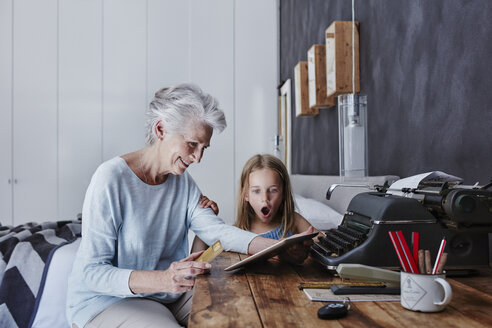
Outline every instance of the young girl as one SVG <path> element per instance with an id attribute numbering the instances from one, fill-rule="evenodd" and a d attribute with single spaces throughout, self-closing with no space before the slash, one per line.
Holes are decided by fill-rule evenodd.
<path id="1" fill-rule="evenodd" d="M 299 233 L 303 232 L 310 228 L 313 229 L 308 221 L 299 214 L 294 211 L 294 203 L 290 181 L 287 170 L 282 162 L 278 158 L 271 155 L 264 155 L 258 154 L 249 159 L 242 170 L 238 199 L 237 217 L 235 225 L 240 228 L 246 230 L 256 233 L 264 237 L 277 239 L 284 238 Z"/>
<path id="2" fill-rule="evenodd" d="M 258 154 L 249 159 L 243 168 L 240 180 L 238 199 L 237 218 L 235 224 L 239 228 L 253 232 L 267 238 L 280 239 L 308 230 L 312 232 L 316 231 L 304 217 L 294 211 L 294 203 L 289 176 L 284 164 L 277 158 L 271 155 L 264 155 Z M 212 208 L 217 215 L 218 208 L 216 203 L 203 196 L 199 206 Z M 192 249 L 193 253 L 208 247 L 196 237 Z"/>

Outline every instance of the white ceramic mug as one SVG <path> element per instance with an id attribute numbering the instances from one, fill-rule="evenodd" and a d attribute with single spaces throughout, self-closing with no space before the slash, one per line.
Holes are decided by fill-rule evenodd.
<path id="1" fill-rule="evenodd" d="M 417 274 L 402 272 L 400 281 L 401 287 L 401 304 L 404 308 L 415 311 L 428 312 L 437 312 L 442 311 L 451 300 L 452 296 L 452 290 L 450 284 L 445 279 L 445 274 L 439 274 L 435 275 L 427 274 Z"/>

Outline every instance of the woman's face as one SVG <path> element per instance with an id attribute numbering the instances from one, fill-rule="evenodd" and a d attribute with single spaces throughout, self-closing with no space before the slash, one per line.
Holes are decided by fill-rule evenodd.
<path id="1" fill-rule="evenodd" d="M 200 162 L 204 151 L 210 145 L 210 141 L 214 130 L 209 126 L 205 124 L 198 124 L 190 127 L 183 134 L 165 135 L 161 145 L 166 149 L 161 153 L 165 154 L 164 164 L 167 168 L 166 171 L 176 175 L 183 174 L 190 164 Z"/>
<path id="2" fill-rule="evenodd" d="M 256 214 L 257 219 L 259 219 L 264 223 L 268 223 L 277 218 L 277 212 L 283 201 L 283 197 L 282 180 L 276 171 L 268 168 L 261 168 L 250 173 L 248 181 L 249 183 L 249 187 L 245 197 Z"/>

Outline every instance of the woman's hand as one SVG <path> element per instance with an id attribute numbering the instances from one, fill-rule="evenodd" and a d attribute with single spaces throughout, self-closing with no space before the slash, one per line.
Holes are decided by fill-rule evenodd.
<path id="1" fill-rule="evenodd" d="M 219 212 L 219 209 L 217 203 L 209 199 L 206 196 L 202 195 L 200 199 L 199 204 L 202 208 L 211 208 L 214 212 L 217 216 Z"/>
<path id="2" fill-rule="evenodd" d="M 313 239 L 309 239 L 304 241 L 301 243 L 297 243 L 292 245 L 285 251 L 279 254 L 279 259 L 295 264 L 302 264 L 309 255 L 310 247 L 313 243 Z M 295 236 L 310 234 L 316 231 L 311 225 L 307 230 L 303 232 L 296 235 Z"/>
<path id="3" fill-rule="evenodd" d="M 195 261 L 204 251 L 194 253 L 179 261 L 171 263 L 170 267 L 166 270 L 144 271 L 131 271 L 129 285 L 132 292 L 136 294 L 141 293 L 155 293 L 159 292 L 180 293 L 186 292 L 192 289 L 194 285 L 196 276 L 202 274 L 208 273 L 210 271 L 211 265 L 205 262 L 197 262 Z"/>
<path id="4" fill-rule="evenodd" d="M 169 291 L 173 293 L 180 293 L 188 291 L 192 289 L 194 285 L 196 276 L 202 274 L 209 273 L 211 265 L 205 262 L 194 262 L 204 251 L 199 252 L 193 253 L 187 257 L 177 262 L 171 263 L 170 267 L 165 271 L 167 276 L 167 282 L 170 283 Z"/>

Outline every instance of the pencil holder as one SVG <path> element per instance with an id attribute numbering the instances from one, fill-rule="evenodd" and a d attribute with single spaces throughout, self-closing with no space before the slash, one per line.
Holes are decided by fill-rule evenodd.
<path id="1" fill-rule="evenodd" d="M 415 311 L 426 312 L 441 312 L 451 300 L 452 296 L 452 290 L 450 285 L 445 279 L 445 274 L 415 274 L 402 271 L 400 280 L 401 288 L 401 304 L 404 308 Z"/>

